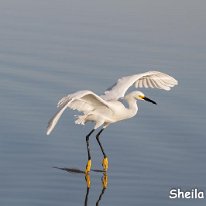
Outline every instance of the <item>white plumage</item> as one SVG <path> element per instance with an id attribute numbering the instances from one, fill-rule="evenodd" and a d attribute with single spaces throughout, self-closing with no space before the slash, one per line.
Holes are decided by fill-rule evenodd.
<path id="1" fill-rule="evenodd" d="M 126 91 L 133 85 L 137 88 L 147 87 L 169 90 L 173 87 L 178 84 L 177 80 L 167 74 L 156 71 L 150 71 L 145 73 L 137 74 L 120 78 L 114 85 L 105 91 L 103 95 L 99 96 L 91 91 L 87 90 L 79 91 L 68 95 L 64 97 L 59 101 L 57 106 L 59 109 L 49 122 L 47 130 L 47 135 L 49 135 L 54 128 L 64 111 L 68 108 L 79 111 L 83 113 L 83 115 L 78 116 L 75 123 L 80 124 L 84 124 L 88 121 L 95 122 L 94 130 L 101 126 L 105 128 L 110 124 L 121 120 L 133 117 L 137 113 L 138 109 L 136 102 L 137 99 L 149 101 L 155 104 L 155 102 L 144 96 L 143 92 L 137 91 L 132 92 L 125 96 Z M 124 98 L 128 103 L 128 108 L 123 105 L 119 100 L 119 98 Z"/>
<path id="2" fill-rule="evenodd" d="M 156 71 L 149 71 L 149 72 L 138 74 L 130 76 L 123 77 L 118 80 L 117 83 L 110 88 L 105 91 L 105 95 L 101 96 L 103 98 L 107 100 L 111 100 L 115 99 L 116 100 L 122 97 L 124 97 L 125 93 L 128 89 L 128 88 L 134 84 L 135 87 L 137 88 L 141 88 L 143 87 L 148 88 L 148 87 L 161 89 L 168 90 L 169 90 L 176 85 L 177 85 L 178 82 L 172 77 L 164 73 Z"/>

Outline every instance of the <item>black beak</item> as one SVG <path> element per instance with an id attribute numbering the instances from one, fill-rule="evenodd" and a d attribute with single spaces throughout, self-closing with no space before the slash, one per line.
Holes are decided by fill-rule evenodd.
<path id="1" fill-rule="evenodd" d="M 154 101 L 146 97 L 143 97 L 144 100 L 152 103 L 157 105 L 158 104 Z"/>

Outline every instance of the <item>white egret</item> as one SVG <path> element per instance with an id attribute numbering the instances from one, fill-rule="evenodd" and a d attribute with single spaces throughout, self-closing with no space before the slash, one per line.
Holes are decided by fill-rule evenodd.
<path id="1" fill-rule="evenodd" d="M 57 106 L 59 109 L 55 115 L 51 119 L 48 124 L 47 135 L 49 135 L 54 128 L 65 109 L 68 108 L 82 112 L 84 114 L 77 116 L 75 123 L 77 124 L 81 124 L 83 125 L 89 121 L 94 122 L 95 126 L 86 137 L 87 148 L 88 156 L 88 161 L 86 166 L 85 173 L 88 174 L 91 168 L 91 158 L 89 144 L 89 138 L 92 133 L 98 128 L 102 126 L 102 129 L 97 133 L 96 138 L 100 147 L 104 157 L 102 163 L 105 172 L 108 168 L 108 159 L 100 142 L 99 137 L 103 130 L 111 124 L 122 120 L 130 118 L 136 115 L 138 108 L 136 100 L 144 100 L 156 104 L 156 102 L 146 97 L 142 92 L 138 91 L 134 91 L 126 95 L 125 94 L 129 87 L 133 85 L 137 88 L 142 87 L 149 88 L 147 87 L 169 90 L 173 87 L 178 84 L 177 80 L 170 76 L 164 73 L 156 71 L 150 71 L 145 73 L 137 74 L 120 78 L 114 85 L 105 91 L 103 95 L 99 96 L 93 92 L 89 90 L 85 90 L 76 92 L 68 95 L 64 97 L 59 101 Z M 121 102 L 121 98 L 124 98 L 128 104 L 128 108 Z"/>

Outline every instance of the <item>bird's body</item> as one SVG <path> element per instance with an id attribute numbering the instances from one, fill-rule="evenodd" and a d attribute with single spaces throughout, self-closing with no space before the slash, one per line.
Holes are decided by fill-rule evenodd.
<path id="1" fill-rule="evenodd" d="M 126 95 L 125 94 L 129 87 L 134 84 L 136 88 L 137 87 L 148 87 L 161 89 L 168 90 L 179 83 L 172 77 L 166 74 L 156 71 L 150 71 L 145 73 L 137 74 L 131 76 L 123 77 L 116 82 L 113 86 L 105 91 L 104 95 L 98 96 L 93 92 L 89 90 L 85 90 L 76 92 L 68 95 L 64 97 L 59 101 L 57 106 L 59 109 L 57 112 L 49 122 L 47 130 L 47 135 L 49 135 L 54 128 L 65 109 L 69 108 L 83 113 L 82 115 L 78 115 L 75 124 L 84 124 L 90 121 L 95 123 L 94 129 L 87 135 L 88 162 L 86 169 L 86 173 L 90 172 L 91 163 L 91 159 L 88 140 L 90 135 L 98 128 L 104 126 L 97 135 L 97 140 L 99 144 L 104 155 L 103 164 L 104 169 L 106 170 L 108 166 L 108 160 L 105 154 L 102 146 L 99 140 L 99 136 L 103 130 L 105 128 L 111 124 L 135 116 L 138 110 L 137 104 L 137 100 L 144 100 L 156 104 L 153 100 L 151 100 L 145 96 L 142 92 L 138 91 L 134 91 Z M 121 97 L 128 102 L 128 108 L 121 102 Z"/>

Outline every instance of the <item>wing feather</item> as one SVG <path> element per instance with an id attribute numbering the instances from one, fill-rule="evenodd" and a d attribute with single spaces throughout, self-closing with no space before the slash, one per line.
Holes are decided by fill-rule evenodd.
<path id="1" fill-rule="evenodd" d="M 148 88 L 148 83 L 146 78 L 143 79 L 143 84 L 145 88 Z"/>
<path id="2" fill-rule="evenodd" d="M 157 82 L 152 79 L 151 80 L 151 81 L 154 86 L 154 88 L 156 88 L 160 89 L 160 87 L 157 83 Z"/>
<path id="3" fill-rule="evenodd" d="M 141 78 L 138 82 L 138 87 L 142 88 L 143 86 L 143 80 Z"/>
<path id="4" fill-rule="evenodd" d="M 83 90 L 85 91 L 79 91 L 64 97 L 61 99 L 59 101 L 57 105 L 57 106 L 59 109 L 51 119 L 48 124 L 47 131 L 47 135 L 49 135 L 52 131 L 58 122 L 65 109 L 68 108 L 82 112 L 87 113 L 90 111 L 94 110 L 97 106 L 104 106 L 110 109 L 109 103 L 108 103 L 103 99 L 91 91 L 87 90 Z"/>
<path id="5" fill-rule="evenodd" d="M 157 81 L 156 81 L 159 86 L 159 89 L 163 89 L 168 91 L 169 89 L 170 91 L 170 87 L 165 84 L 164 85 L 164 81 L 163 83 L 160 79 Z"/>
<path id="6" fill-rule="evenodd" d="M 153 83 L 152 85 L 151 79 L 147 79 L 148 86 L 152 88 L 154 88 Z"/>
<path id="7" fill-rule="evenodd" d="M 157 71 L 151 71 L 143 73 L 132 75 L 133 76 L 128 76 L 120 78 L 114 85 L 105 91 L 104 95 L 100 96 L 104 99 L 107 100 L 116 100 L 124 96 L 129 87 L 133 85 L 137 88 L 145 87 L 146 88 L 156 88 L 160 89 L 169 90 L 173 87 L 178 84 L 177 80 L 167 74 Z"/>

